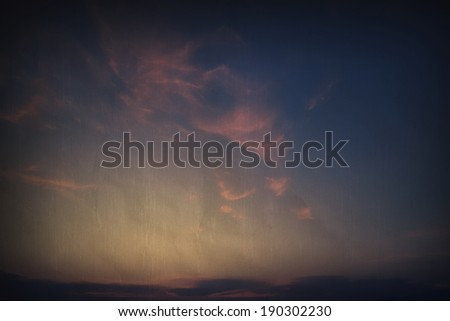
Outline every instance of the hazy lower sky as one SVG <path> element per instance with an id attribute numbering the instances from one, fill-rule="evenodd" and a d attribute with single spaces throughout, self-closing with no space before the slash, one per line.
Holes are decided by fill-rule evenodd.
<path id="1" fill-rule="evenodd" d="M 448 215 L 448 85 L 448 6 L 383 4 L 354 6 L 328 2 L 294 6 L 287 2 L 167 4 L 161 1 L 137 5 L 81 3 L 61 6 L 50 2 L 5 11 L 2 21 L 2 46 L 0 58 L 1 113 L 0 270 L 30 277 L 64 281 L 146 284 L 183 284 L 190 280 L 240 278 L 282 283 L 304 276 L 402 277 L 448 284 L 450 219 Z M 298 148 L 307 140 L 323 141 L 325 131 L 333 131 L 335 139 L 350 140 L 342 152 L 351 168 L 287 169 L 260 167 L 253 169 L 137 168 L 135 157 L 132 168 L 101 169 L 101 145 L 108 140 L 122 140 L 122 132 L 131 132 L 132 138 L 143 142 L 169 140 L 173 134 L 195 132 L 198 139 L 222 142 L 260 140 L 267 131 L 279 141 L 292 139 Z"/>

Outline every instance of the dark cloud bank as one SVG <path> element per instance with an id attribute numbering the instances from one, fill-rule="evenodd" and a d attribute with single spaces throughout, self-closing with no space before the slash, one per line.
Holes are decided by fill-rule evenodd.
<path id="1" fill-rule="evenodd" d="M 274 285 L 257 281 L 238 279 L 226 279 L 206 280 L 198 281 L 192 288 L 172 288 L 148 285 L 132 285 L 81 283 L 65 283 L 47 280 L 29 279 L 14 274 L 0 273 L 0 299 L 5 300 L 144 300 L 285 300 L 450 300 L 450 287 L 414 282 L 399 278 L 383 279 L 353 279 L 337 276 L 326 276 L 302 278 L 285 285 Z"/>

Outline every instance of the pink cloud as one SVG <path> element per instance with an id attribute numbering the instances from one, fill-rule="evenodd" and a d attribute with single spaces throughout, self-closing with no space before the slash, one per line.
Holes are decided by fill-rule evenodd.
<path id="1" fill-rule="evenodd" d="M 220 180 L 218 182 L 218 186 L 220 190 L 220 195 L 225 199 L 230 201 L 234 201 L 246 198 L 246 197 L 250 196 L 255 193 L 256 189 L 253 188 L 240 193 L 235 192 L 230 189 L 225 183 L 224 181 Z"/>
<path id="2" fill-rule="evenodd" d="M 276 196 L 280 196 L 284 194 L 287 188 L 288 184 L 288 178 L 286 177 L 282 177 L 277 179 L 275 178 L 269 177 L 265 177 L 266 185 L 266 187 L 272 191 Z"/>
<path id="3" fill-rule="evenodd" d="M 313 220 L 313 218 L 310 207 L 301 207 L 301 208 L 294 210 L 294 212 L 296 216 L 299 220 Z"/>
<path id="4" fill-rule="evenodd" d="M 220 210 L 221 213 L 228 215 L 233 218 L 236 219 L 242 219 L 242 215 L 231 207 L 232 206 L 226 205 L 221 205 Z"/>
<path id="5" fill-rule="evenodd" d="M 222 205 L 220 208 L 221 212 L 227 214 L 228 214 L 232 213 L 233 209 L 229 206 L 227 205 Z"/>
<path id="6" fill-rule="evenodd" d="M 271 129 L 274 119 L 270 114 L 256 107 L 241 105 L 243 106 L 237 106 L 230 111 L 219 117 L 207 119 L 198 118 L 194 121 L 194 125 L 201 130 L 211 134 L 217 134 L 232 140 L 242 141 L 251 139 L 252 138 L 260 140 L 263 134 L 267 132 Z"/>
<path id="7" fill-rule="evenodd" d="M 216 45 L 225 46 L 235 46 L 242 49 L 245 43 L 235 32 L 226 28 L 213 31 L 205 36 L 194 39 L 188 39 L 178 34 L 163 35 L 155 34 L 124 33 L 116 29 L 114 24 L 108 24 L 107 20 L 97 16 L 97 22 L 100 29 L 100 44 L 105 57 L 104 61 L 73 40 L 55 37 L 45 34 L 40 35 L 36 40 L 63 50 L 87 72 L 75 79 L 88 88 L 89 101 L 81 105 L 78 98 L 62 92 L 60 86 L 49 75 L 54 75 L 65 79 L 66 74 L 58 74 L 51 63 L 44 61 L 39 65 L 39 75 L 33 79 L 24 81 L 27 86 L 33 89 L 27 100 L 8 113 L 0 113 L 0 118 L 16 123 L 26 122 L 45 130 L 57 129 L 49 120 L 58 119 L 58 114 L 64 114 L 64 118 L 73 120 L 75 125 L 85 126 L 96 132 L 104 134 L 110 131 L 132 128 L 136 131 L 144 131 L 151 127 L 158 136 L 166 138 L 183 127 L 190 131 L 196 130 L 234 140 L 260 139 L 264 133 L 272 129 L 275 117 L 274 109 L 264 105 L 262 97 L 267 90 L 267 85 L 250 79 L 225 65 L 219 65 L 209 68 L 203 67 L 194 60 L 195 56 L 199 49 Z M 218 89 L 231 101 L 224 107 L 210 91 Z M 79 90 L 87 90 L 81 85 Z M 108 93 L 106 101 L 104 93 Z"/>
<path id="8" fill-rule="evenodd" d="M 103 48 L 107 54 L 110 68 L 128 89 L 119 95 L 127 114 L 143 126 L 157 121 L 158 128 L 164 122 L 175 119 L 184 123 L 179 124 L 211 134 L 219 135 L 229 139 L 240 140 L 251 138 L 259 138 L 272 127 L 274 119 L 273 113 L 269 113 L 267 107 L 261 105 L 260 98 L 266 87 L 246 79 L 227 66 L 221 65 L 211 69 L 203 68 L 193 63 L 193 58 L 197 50 L 214 42 L 219 38 L 225 41 L 237 42 L 241 45 L 242 40 L 233 33 L 221 31 L 216 36 L 212 34 L 208 37 L 185 41 L 180 38 L 165 39 L 152 37 L 144 42 L 138 38 L 122 38 L 112 37 L 113 32 L 104 24 L 103 29 Z M 230 104 L 224 107 L 208 94 L 212 87 L 230 97 Z"/>
<path id="9" fill-rule="evenodd" d="M 198 92 L 203 86 L 202 72 L 190 62 L 192 55 L 197 46 L 194 42 L 177 39 L 164 39 L 154 36 L 143 42 L 141 37 L 117 37 L 121 33 L 113 32 L 107 24 L 102 24 L 102 46 L 108 57 L 108 64 L 115 76 L 121 80 L 127 90 L 120 94 L 120 99 L 126 108 L 125 113 L 125 119 L 131 117 L 130 121 L 138 122 L 143 125 L 150 123 L 157 113 L 175 113 L 187 116 L 187 111 L 193 108 L 197 108 L 199 104 Z"/>

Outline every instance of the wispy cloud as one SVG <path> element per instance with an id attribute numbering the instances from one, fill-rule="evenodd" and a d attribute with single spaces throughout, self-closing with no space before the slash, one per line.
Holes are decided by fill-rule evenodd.
<path id="1" fill-rule="evenodd" d="M 237 211 L 230 206 L 228 205 L 221 205 L 220 210 L 221 213 L 224 214 L 228 215 L 233 218 L 236 219 L 242 219 L 242 214 Z"/>
<path id="2" fill-rule="evenodd" d="M 11 113 L 1 115 L 0 118 L 4 119 L 13 123 L 19 123 L 34 116 L 36 116 L 39 110 L 43 106 L 48 102 L 47 97 L 46 97 L 40 93 L 39 94 L 33 95 L 25 104 L 21 106 Z"/>
<path id="3" fill-rule="evenodd" d="M 308 110 L 312 110 L 316 108 L 321 104 L 325 102 L 330 98 L 332 91 L 336 84 L 336 79 L 332 78 L 333 79 L 328 80 L 325 85 L 321 88 L 319 90 L 317 94 L 309 99 L 306 105 L 306 109 Z"/>
<path id="4" fill-rule="evenodd" d="M 232 213 L 233 209 L 230 206 L 226 205 L 222 205 L 220 208 L 221 212 L 224 213 L 228 214 Z"/>
<path id="5" fill-rule="evenodd" d="M 293 210 L 295 215 L 296 215 L 297 219 L 302 220 L 312 220 L 313 218 L 312 214 L 311 209 L 310 207 L 303 207 Z"/>
<path id="6" fill-rule="evenodd" d="M 288 178 L 286 177 L 275 178 L 269 177 L 265 177 L 266 188 L 267 188 L 273 192 L 276 196 L 280 196 L 284 194 L 288 186 Z"/>
<path id="7" fill-rule="evenodd" d="M 48 35 L 41 31 L 34 40 L 49 48 L 49 52 L 60 50 L 79 68 L 61 71 L 59 67 L 64 61 L 52 61 L 46 55 L 39 63 L 36 74 L 30 75 L 23 81 L 23 86 L 31 89 L 22 105 L 11 108 L 9 112 L 0 114 L 0 118 L 15 123 L 25 123 L 29 121 L 30 126 L 46 129 L 56 129 L 55 124 L 48 122 L 54 119 L 65 119 L 57 126 L 84 126 L 95 132 L 105 134 L 113 128 L 145 130 L 151 125 L 164 139 L 181 129 L 202 131 L 205 135 L 215 135 L 234 140 L 260 139 L 263 134 L 272 129 L 276 115 L 261 97 L 267 92 L 267 84 L 250 79 L 231 67 L 221 62 L 214 65 L 204 65 L 194 58 L 203 49 L 218 46 L 245 46 L 243 39 L 233 31 L 224 28 L 211 32 L 207 35 L 189 39 L 179 34 L 166 37 L 158 34 L 124 34 L 117 30 L 114 25 L 98 17 L 99 43 L 104 59 L 69 37 Z"/>
<path id="8" fill-rule="evenodd" d="M 138 37 L 122 39 L 113 36 L 109 26 L 103 25 L 102 30 L 102 46 L 108 58 L 109 66 L 124 86 L 119 96 L 119 100 L 125 107 L 125 119 L 131 116 L 134 124 L 148 125 L 155 122 L 160 128 L 169 123 L 174 127 L 187 127 L 191 130 L 199 130 L 207 134 L 218 135 L 228 139 L 237 140 L 249 139 L 254 135 L 256 139 L 272 128 L 275 116 L 273 112 L 269 112 L 269 108 L 262 103 L 261 95 L 267 90 L 267 86 L 248 80 L 229 66 L 222 64 L 207 67 L 194 62 L 194 57 L 200 49 L 216 44 L 217 37 L 224 41 L 243 43 L 238 35 L 228 32 L 226 37 L 220 38 L 224 30 L 218 30 L 216 38 L 213 34 L 184 42 L 179 36 L 169 39 L 152 36 L 144 41 Z"/>
<path id="9" fill-rule="evenodd" d="M 126 107 L 126 112 L 134 116 L 134 120 L 142 124 L 146 124 L 159 114 L 172 113 L 182 114 L 186 117 L 188 111 L 199 107 L 200 102 L 198 92 L 203 86 L 202 73 L 189 61 L 192 50 L 191 43 L 185 43 L 165 45 L 163 41 L 155 39 L 150 43 L 145 45 L 138 41 L 131 45 L 132 50 L 124 49 L 121 42 L 105 44 L 105 51 L 110 55 L 109 62 L 112 69 L 125 86 L 126 90 L 119 96 L 121 101 Z M 135 62 L 133 66 L 128 65 L 131 60 Z"/>
<path id="10" fill-rule="evenodd" d="M 18 173 L 17 176 L 19 178 L 25 183 L 43 187 L 53 188 L 58 189 L 75 190 L 88 189 L 98 187 L 97 185 L 91 184 L 80 184 L 74 181 L 66 179 L 60 179 L 41 177 L 37 176 Z"/>
<path id="11" fill-rule="evenodd" d="M 77 191 L 86 190 L 97 188 L 101 185 L 91 184 L 82 184 L 75 181 L 69 179 L 41 176 L 34 174 L 38 171 L 37 166 L 33 165 L 20 171 L 4 171 L 0 173 L 0 177 L 1 176 L 14 180 L 18 181 L 22 183 L 52 190 L 58 192 L 64 196 L 72 199 L 76 198 L 74 193 Z"/>
<path id="12" fill-rule="evenodd" d="M 229 201 L 234 201 L 243 199 L 249 196 L 250 196 L 256 192 L 256 189 L 253 188 L 239 193 L 234 191 L 227 186 L 224 181 L 220 180 L 217 183 L 220 190 L 220 195 L 225 199 Z"/>
<path id="13" fill-rule="evenodd" d="M 256 107 L 248 106 L 237 106 L 228 112 L 216 118 L 204 119 L 199 118 L 195 120 L 195 126 L 201 130 L 211 134 L 217 134 L 232 140 L 242 141 L 251 139 L 253 134 L 255 139 L 261 139 L 262 135 L 271 129 L 274 120 L 271 115 Z"/>

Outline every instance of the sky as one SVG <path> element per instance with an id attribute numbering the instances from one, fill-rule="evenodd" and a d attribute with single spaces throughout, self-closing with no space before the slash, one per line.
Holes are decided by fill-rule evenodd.
<path id="1" fill-rule="evenodd" d="M 305 277 L 398 278 L 449 287 L 450 245 L 448 146 L 449 62 L 447 5 L 380 3 L 369 5 L 338 4 L 326 1 L 293 5 L 287 2 L 146 2 L 105 4 L 87 1 L 61 5 L 50 1 L 9 8 L 2 19 L 0 67 L 1 104 L 0 119 L 1 144 L 0 169 L 0 271 L 33 279 L 104 284 L 158 285 L 185 289 L 206 280 L 254 280 L 281 286 Z M 333 131 L 335 140 L 349 140 L 341 152 L 350 167 L 290 168 L 261 166 L 253 169 L 231 168 L 137 168 L 135 154 L 130 168 L 101 168 L 103 143 L 121 139 L 124 132 L 130 132 L 134 140 L 162 142 L 179 132 L 184 136 L 193 131 L 201 142 L 260 141 L 268 131 L 278 141 L 289 140 L 299 147 L 308 140 L 323 141 L 325 131 Z"/>

